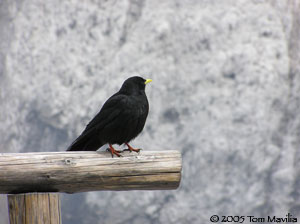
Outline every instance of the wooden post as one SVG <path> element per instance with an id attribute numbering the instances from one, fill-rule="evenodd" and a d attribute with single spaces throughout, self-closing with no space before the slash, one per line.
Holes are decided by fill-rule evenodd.
<path id="1" fill-rule="evenodd" d="M 32 193 L 28 194 L 22 194 L 8 195 L 8 200 L 9 216 L 10 224 L 61 224 L 61 218 L 60 199 L 58 193 Z"/>
<path id="2" fill-rule="evenodd" d="M 177 151 L 142 151 L 141 153 L 129 152 L 124 152 L 122 157 L 116 157 L 112 158 L 109 152 L 56 152 L 34 153 L 4 153 L 0 154 L 0 194 L 12 194 L 32 192 L 64 192 L 69 193 L 104 190 L 152 190 L 175 189 L 179 186 L 181 175 L 181 154 Z"/>
<path id="3" fill-rule="evenodd" d="M 8 194 L 8 200 L 10 224 L 57 224 L 61 222 L 59 194 L 55 193 L 39 193 L 21 194 L 19 193 L 38 192 L 62 192 L 71 193 L 104 190 L 168 190 L 178 188 L 181 178 L 181 171 L 182 167 L 181 154 L 177 151 L 142 151 L 141 153 L 129 152 L 122 153 L 123 157 L 116 157 L 112 158 L 110 153 L 106 152 L 56 152 L 34 153 L 0 153 L 0 194 Z"/>

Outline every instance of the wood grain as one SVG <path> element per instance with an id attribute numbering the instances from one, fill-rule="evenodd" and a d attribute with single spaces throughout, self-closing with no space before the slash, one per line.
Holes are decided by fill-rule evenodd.
<path id="1" fill-rule="evenodd" d="M 134 152 L 131 153 L 127 152 L 122 153 L 123 157 L 118 158 L 116 157 L 112 158 L 109 152 L 56 152 L 34 153 L 4 153 L 0 154 L 0 194 L 14 193 L 39 192 L 65 192 L 69 193 L 104 190 L 151 190 L 176 189 L 179 185 L 181 177 L 181 171 L 182 167 L 181 154 L 177 151 L 143 151 L 138 154 Z"/>
<path id="2" fill-rule="evenodd" d="M 61 218 L 60 199 L 58 193 L 33 193 L 29 194 L 22 194 L 8 195 L 8 200 L 9 216 L 10 224 L 61 224 Z"/>

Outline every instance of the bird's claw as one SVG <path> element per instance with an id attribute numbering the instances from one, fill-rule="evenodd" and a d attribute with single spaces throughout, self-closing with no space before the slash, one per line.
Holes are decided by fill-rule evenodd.
<path id="1" fill-rule="evenodd" d="M 122 152 L 127 151 L 131 152 L 134 151 L 138 153 L 143 149 L 140 148 L 136 149 L 132 149 L 128 148 L 127 149 L 123 149 Z"/>
<path id="2" fill-rule="evenodd" d="M 124 157 L 118 153 L 122 153 L 123 152 L 119 150 L 115 150 L 113 151 L 109 148 L 107 148 L 106 151 L 109 151 L 111 154 L 113 159 L 114 155 L 117 155 L 119 157 Z"/>

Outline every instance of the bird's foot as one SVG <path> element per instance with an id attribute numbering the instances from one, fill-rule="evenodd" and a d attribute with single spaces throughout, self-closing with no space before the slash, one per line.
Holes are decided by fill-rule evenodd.
<path id="1" fill-rule="evenodd" d="M 109 148 L 106 149 L 108 152 L 109 150 L 112 156 L 113 159 L 114 155 L 118 155 L 116 156 L 121 157 L 123 156 L 119 154 L 119 153 L 123 152 L 115 149 L 114 149 L 112 145 L 110 144 L 109 143 Z"/>
<path id="2" fill-rule="evenodd" d="M 132 147 L 127 143 L 125 143 L 127 146 L 129 148 L 122 151 L 130 151 L 130 152 L 134 151 L 138 153 L 141 152 L 139 151 L 143 149 L 140 148 L 136 149 Z"/>
<path id="3" fill-rule="evenodd" d="M 138 153 L 142 150 L 141 148 L 135 149 L 125 148 L 127 149 L 123 149 L 122 152 L 126 151 L 130 151 L 130 152 L 134 151 Z"/>

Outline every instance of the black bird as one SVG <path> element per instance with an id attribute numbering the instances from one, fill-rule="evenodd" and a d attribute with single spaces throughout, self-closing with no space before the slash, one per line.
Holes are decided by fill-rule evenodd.
<path id="1" fill-rule="evenodd" d="M 112 155 L 121 156 L 118 151 L 113 148 L 112 144 L 118 144 L 120 145 L 125 143 L 130 151 L 135 151 L 139 153 L 140 149 L 136 149 L 130 146 L 128 143 L 137 136 L 143 130 L 149 110 L 149 106 L 146 94 L 145 93 L 145 85 L 153 80 L 149 79 L 146 79 L 136 76 L 126 79 L 119 91 L 110 97 L 104 104 L 100 111 L 89 123 L 81 134 L 69 147 L 66 151 L 95 151 L 105 144 L 109 143 L 109 149 Z"/>

